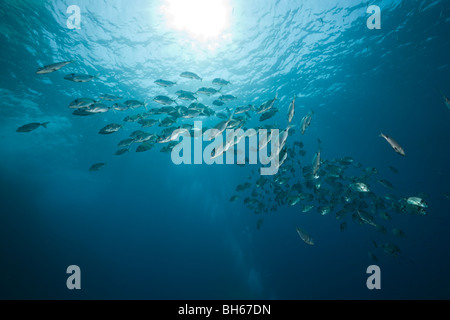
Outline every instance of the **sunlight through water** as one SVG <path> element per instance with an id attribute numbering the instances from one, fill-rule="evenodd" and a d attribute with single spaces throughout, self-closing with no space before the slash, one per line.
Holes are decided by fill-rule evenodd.
<path id="1" fill-rule="evenodd" d="M 193 0 L 189 1 L 181 0 L 166 0 L 161 9 L 165 15 L 170 28 L 188 33 L 191 37 L 199 41 L 204 42 L 217 39 L 229 28 L 230 24 L 231 7 L 228 0 Z"/>

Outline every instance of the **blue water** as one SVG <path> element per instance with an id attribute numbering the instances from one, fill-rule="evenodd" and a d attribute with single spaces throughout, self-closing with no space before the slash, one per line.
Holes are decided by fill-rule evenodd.
<path id="1" fill-rule="evenodd" d="M 450 2 L 446 0 L 382 1 L 293 1 L 229 0 L 229 23 L 216 38 L 202 39 L 187 31 L 173 28 L 162 8 L 164 0 L 135 0 L 121 1 L 79 0 L 55 1 L 3 0 L 0 5 L 0 100 L 0 203 L 0 299 L 450 299 L 450 231 L 450 200 L 443 195 L 450 192 L 450 130 L 450 113 L 439 90 L 450 97 Z M 74 99 L 107 93 L 147 102 L 150 108 L 161 107 L 151 99 L 160 94 L 171 96 L 179 89 L 195 91 L 201 86 L 209 86 L 217 76 L 233 83 L 222 90 L 239 98 L 223 107 L 212 106 L 213 98 L 202 96 L 202 102 L 218 111 L 251 103 L 258 106 L 278 93 L 277 107 L 281 111 L 266 123 L 277 123 L 284 130 L 289 103 L 296 94 L 295 133 L 287 142 L 303 141 L 307 153 L 295 170 L 310 164 L 320 138 L 324 161 L 350 156 L 365 167 L 377 167 L 379 178 L 390 180 L 396 189 L 389 191 L 373 182 L 373 192 L 380 196 L 391 193 L 401 198 L 423 195 L 428 205 L 427 216 L 393 213 L 391 221 L 381 221 L 389 232 L 381 235 L 370 226 L 357 224 L 347 217 L 348 228 L 341 233 L 334 212 L 322 217 L 315 209 L 303 215 L 299 206 L 280 205 L 277 211 L 256 215 L 241 202 L 228 202 L 237 185 L 258 177 L 258 166 L 206 165 L 174 165 L 169 154 L 159 152 L 159 146 L 147 152 L 114 156 L 118 142 L 140 128 L 137 123 L 124 123 L 121 119 L 138 111 L 112 112 L 86 117 L 74 117 L 68 106 Z M 81 270 L 81 290 L 66 289 L 66 267 L 77 264 Z M 368 290 L 366 268 L 375 263 L 381 268 L 381 290 Z M 366 7 L 373 4 L 381 8 L 381 29 L 368 29 Z M 40 66 L 67 60 L 75 61 L 57 72 L 44 75 L 34 74 Z M 405 158 L 397 154 L 379 135 L 380 130 L 396 138 L 407 152 Z M 79 5 L 81 16 L 80 29 L 68 29 L 69 5 Z M 89 83 L 75 83 L 63 79 L 64 75 L 75 72 L 100 76 Z M 395 243 L 402 251 L 396 258 L 373 246 L 374 241 Z M 15 129 L 28 123 L 50 121 L 49 125 L 28 133 L 18 133 Z M 119 132 L 106 136 L 97 134 L 100 129 L 113 121 L 125 125 Z M 312 234 L 316 245 L 308 247 L 295 232 L 298 225 Z M 315 115 L 304 137 L 299 132 L 300 120 L 312 109 Z M 180 78 L 180 72 L 192 71 L 204 78 L 202 82 Z M 161 88 L 153 82 L 159 78 L 178 82 L 174 88 Z M 90 165 L 100 162 L 108 163 L 99 172 L 89 172 Z M 395 238 L 389 230 L 401 227 L 407 237 Z M 213 117 L 204 123 L 213 127 L 220 119 Z M 368 250 L 377 256 L 378 262 L 369 259 Z M 255 224 L 263 217 L 264 221 L 258 231 Z M 251 124 L 260 125 L 255 115 Z M 398 168 L 396 175 L 388 167 Z"/>

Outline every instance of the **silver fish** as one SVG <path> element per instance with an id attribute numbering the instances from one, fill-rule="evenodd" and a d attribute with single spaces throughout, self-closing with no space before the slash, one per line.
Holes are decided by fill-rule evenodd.
<path id="1" fill-rule="evenodd" d="M 130 108 L 135 109 L 142 107 L 145 107 L 145 103 L 137 100 L 128 100 L 123 103 Z"/>
<path id="2" fill-rule="evenodd" d="M 15 131 L 18 132 L 30 132 L 35 130 L 41 126 L 42 126 L 45 128 L 47 128 L 47 126 L 49 123 L 50 122 L 47 122 L 43 123 L 30 123 L 20 127 Z"/>
<path id="3" fill-rule="evenodd" d="M 188 93 L 184 93 L 180 95 L 177 97 L 181 100 L 189 101 L 196 100 L 198 99 L 192 94 Z"/>
<path id="4" fill-rule="evenodd" d="M 250 105 L 244 106 L 240 106 L 236 108 L 235 113 L 236 115 L 244 113 L 251 111 L 254 111 L 254 106 L 249 104 Z"/>
<path id="5" fill-rule="evenodd" d="M 170 105 L 174 103 L 176 103 L 176 101 L 171 99 L 170 98 L 166 96 L 160 96 L 162 95 L 155 97 L 153 100 L 158 103 L 164 105 Z"/>
<path id="6" fill-rule="evenodd" d="M 306 116 L 302 118 L 301 125 L 301 132 L 303 136 L 306 130 L 309 126 L 311 122 L 312 117 L 314 113 L 315 112 L 311 111 Z"/>
<path id="7" fill-rule="evenodd" d="M 311 236 L 303 230 L 301 228 L 297 227 L 296 230 L 298 234 L 303 241 L 309 245 L 314 245 L 314 242 Z"/>
<path id="8" fill-rule="evenodd" d="M 288 123 L 291 123 L 294 116 L 295 110 L 295 98 L 297 97 L 294 97 L 289 107 L 288 116 Z"/>
<path id="9" fill-rule="evenodd" d="M 71 63 L 75 61 L 64 61 L 66 62 L 62 62 L 56 63 L 41 67 L 36 71 L 36 74 L 46 74 L 54 72 Z"/>
<path id="10" fill-rule="evenodd" d="M 219 97 L 219 101 L 220 100 L 224 102 L 235 100 L 238 98 L 232 95 L 228 94 L 227 95 L 223 95 Z"/>
<path id="11" fill-rule="evenodd" d="M 212 82 L 213 85 L 222 86 L 228 85 L 231 84 L 230 82 L 220 78 L 215 78 Z"/>
<path id="12" fill-rule="evenodd" d="M 88 82 L 99 76 L 100 74 L 95 75 L 95 76 L 83 74 L 77 74 L 73 73 L 65 76 L 64 79 L 75 82 L 79 82 L 81 83 Z"/>
<path id="13" fill-rule="evenodd" d="M 265 102 L 260 106 L 256 112 L 259 114 L 265 113 L 266 112 L 272 108 L 276 100 L 278 100 L 278 93 L 277 91 L 274 99 L 271 99 Z"/>
<path id="14" fill-rule="evenodd" d="M 99 96 L 100 99 L 108 101 L 117 101 L 122 99 L 121 97 L 109 94 L 103 94 Z"/>
<path id="15" fill-rule="evenodd" d="M 395 140 L 388 136 L 382 133 L 380 133 L 380 137 L 384 138 L 391 146 L 394 150 L 394 151 L 403 156 L 405 156 L 405 153 L 403 149 Z"/>
<path id="16" fill-rule="evenodd" d="M 175 85 L 177 83 L 175 82 L 159 79 L 160 80 L 156 80 L 154 83 L 160 86 L 165 87 L 171 87 Z"/>
<path id="17" fill-rule="evenodd" d="M 416 197 L 409 197 L 406 201 L 408 204 L 423 208 L 427 208 L 428 206 L 422 198 Z"/>
<path id="18" fill-rule="evenodd" d="M 370 192 L 370 191 L 367 185 L 363 183 L 359 182 L 357 182 L 350 185 L 350 189 L 356 192 L 360 192 L 365 193 Z"/>
<path id="19" fill-rule="evenodd" d="M 118 131 L 122 128 L 122 125 L 117 124 L 113 123 L 106 126 L 99 131 L 99 134 L 111 134 Z"/>
<path id="20" fill-rule="evenodd" d="M 192 72 L 184 72 L 180 74 L 180 77 L 196 80 L 198 80 L 202 81 L 202 78 L 200 77 L 196 74 Z"/>
<path id="21" fill-rule="evenodd" d="M 69 104 L 69 108 L 74 109 L 82 108 L 86 108 L 97 102 L 96 100 L 89 98 L 80 98 L 73 101 Z"/>
<path id="22" fill-rule="evenodd" d="M 203 87 L 199 89 L 198 88 L 197 93 L 203 94 L 209 96 L 213 95 L 220 92 L 220 90 L 217 90 L 213 88 L 209 88 Z"/>

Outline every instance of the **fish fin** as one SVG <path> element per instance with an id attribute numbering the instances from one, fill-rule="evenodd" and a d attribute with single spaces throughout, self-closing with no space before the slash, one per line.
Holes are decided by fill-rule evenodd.
<path id="1" fill-rule="evenodd" d="M 40 124 L 45 128 L 47 128 L 47 125 L 51 122 L 47 122 Z"/>
<path id="2" fill-rule="evenodd" d="M 228 120 L 229 123 L 231 120 L 232 120 L 235 113 L 235 110 L 237 109 L 234 109 L 231 114 Z"/>

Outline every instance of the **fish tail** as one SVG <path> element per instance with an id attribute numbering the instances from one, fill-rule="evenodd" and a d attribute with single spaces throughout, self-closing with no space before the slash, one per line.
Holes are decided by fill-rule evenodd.
<path id="1" fill-rule="evenodd" d="M 99 77 L 101 73 L 97 73 L 94 77 L 94 78 L 98 78 Z"/>
<path id="2" fill-rule="evenodd" d="M 275 95 L 275 100 L 278 100 L 278 90 Z"/>
<path id="3" fill-rule="evenodd" d="M 228 121 L 231 121 L 232 120 L 235 113 L 236 109 L 234 109 L 231 114 Z"/>
<path id="4" fill-rule="evenodd" d="M 385 138 L 385 135 L 380 131 L 379 137 Z"/>
<path id="5" fill-rule="evenodd" d="M 47 125 L 51 122 L 47 122 L 40 124 L 45 128 L 47 128 Z"/>

